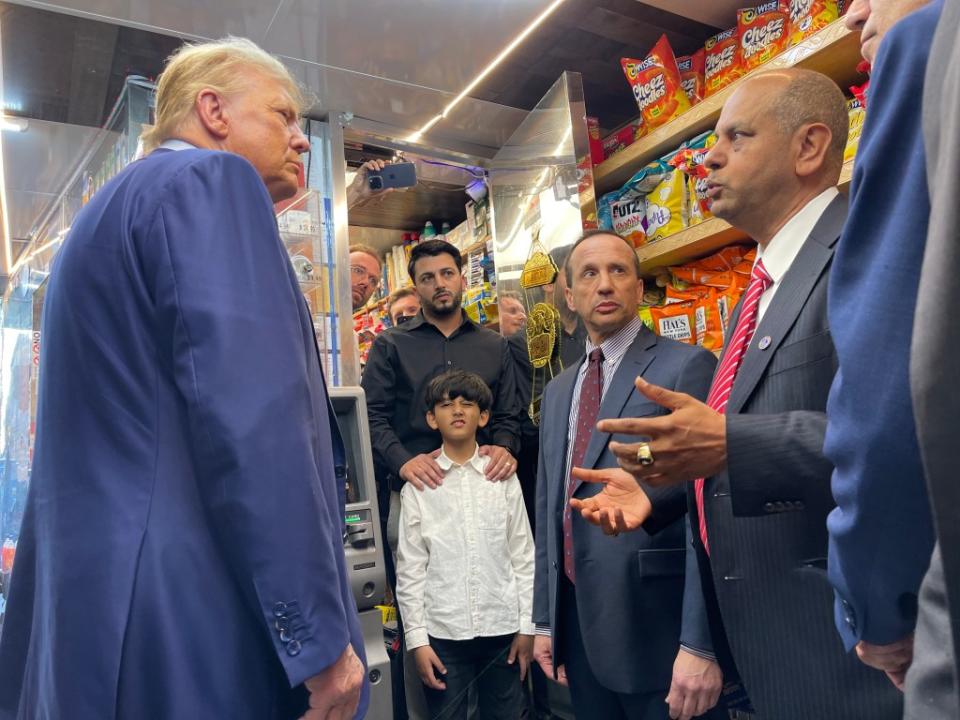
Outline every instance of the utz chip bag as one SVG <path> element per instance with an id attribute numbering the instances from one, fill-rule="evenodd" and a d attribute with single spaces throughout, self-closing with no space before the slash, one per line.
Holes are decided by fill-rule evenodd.
<path id="1" fill-rule="evenodd" d="M 628 240 L 636 247 L 643 245 L 647 238 L 645 230 L 646 224 L 646 200 L 642 197 L 634 197 L 612 202 L 611 207 L 613 229 L 616 233 Z"/>
<path id="2" fill-rule="evenodd" d="M 623 194 L 621 190 L 616 190 L 602 196 L 597 204 L 597 216 L 599 229 L 610 231 L 614 229 L 612 214 L 612 204 L 620 200 Z"/>
<path id="3" fill-rule="evenodd" d="M 632 88 L 645 127 L 650 132 L 668 122 L 690 108 L 690 103 L 683 88 L 675 57 L 666 35 L 663 35 L 643 61 L 627 58 L 620 60 L 623 70 Z"/>
<path id="4" fill-rule="evenodd" d="M 650 312 L 654 327 L 654 331 L 657 335 L 693 345 L 697 344 L 697 301 L 690 301 L 675 303 L 661 307 L 651 307 Z"/>
<path id="5" fill-rule="evenodd" d="M 681 85 L 686 93 L 691 106 L 697 105 L 705 96 L 705 83 L 704 79 L 705 63 L 705 50 L 702 48 L 692 55 L 679 57 L 676 60 L 681 79 Z"/>
<path id="6" fill-rule="evenodd" d="M 738 26 L 740 34 L 741 53 L 744 72 L 748 72 L 773 58 L 787 48 L 790 42 L 790 13 L 789 0 L 772 0 L 755 7 L 738 10 Z"/>
<path id="7" fill-rule="evenodd" d="M 683 230 L 686 226 L 685 210 L 686 206 L 686 184 L 684 174 L 679 170 L 673 169 L 646 198 L 647 242 L 653 242 Z"/>
<path id="8" fill-rule="evenodd" d="M 791 44 L 797 44 L 807 37 L 817 32 L 839 18 L 840 14 L 837 0 L 790 0 Z"/>
<path id="9" fill-rule="evenodd" d="M 729 30 L 716 34 L 705 42 L 705 68 L 704 72 L 705 92 L 706 97 L 716 93 L 743 75 L 738 27 L 734 27 Z"/>
<path id="10" fill-rule="evenodd" d="M 857 151 L 866 113 L 861 100 L 855 97 L 847 101 L 847 105 L 849 121 L 849 129 L 847 141 L 844 152 L 844 163 L 853 159 Z"/>

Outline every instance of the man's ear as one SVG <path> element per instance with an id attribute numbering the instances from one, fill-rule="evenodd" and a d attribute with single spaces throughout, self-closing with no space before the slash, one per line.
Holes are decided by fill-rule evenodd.
<path id="1" fill-rule="evenodd" d="M 210 88 L 204 88 L 198 93 L 195 103 L 195 110 L 200 123 L 208 133 L 216 139 L 221 141 L 227 138 L 229 131 L 229 118 L 224 97 L 218 92 Z"/>
<path id="2" fill-rule="evenodd" d="M 822 123 L 811 123 L 800 128 L 797 132 L 797 137 L 799 146 L 796 163 L 796 172 L 799 177 L 806 177 L 821 171 L 827 162 L 827 157 L 832 139 L 832 134 L 828 126 Z"/>
<path id="3" fill-rule="evenodd" d="M 490 410 L 485 410 L 480 413 L 478 421 L 478 426 L 482 428 L 486 426 L 489 420 L 490 416 Z"/>
<path id="4" fill-rule="evenodd" d="M 439 426 L 435 416 L 432 410 L 428 410 L 426 414 L 426 420 L 429 427 L 434 430 L 438 430 Z"/>

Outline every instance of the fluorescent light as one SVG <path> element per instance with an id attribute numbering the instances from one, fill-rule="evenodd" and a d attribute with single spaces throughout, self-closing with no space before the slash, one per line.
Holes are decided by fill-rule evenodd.
<path id="1" fill-rule="evenodd" d="M 25 132 L 28 128 L 28 124 L 27 119 L 6 117 L 0 115 L 0 130 L 19 132 Z"/>
<path id="2" fill-rule="evenodd" d="M 551 4 L 516 36 L 455 98 L 444 109 L 441 113 L 433 118 L 425 125 L 406 139 L 407 142 L 416 142 L 431 128 L 444 118 L 499 65 L 538 27 L 566 0 L 554 0 Z"/>

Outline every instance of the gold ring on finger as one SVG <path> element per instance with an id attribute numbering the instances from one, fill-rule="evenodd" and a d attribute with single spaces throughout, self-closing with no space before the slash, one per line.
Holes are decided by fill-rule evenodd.
<path id="1" fill-rule="evenodd" d="M 649 443 L 643 442 L 638 445 L 636 456 L 636 461 L 643 466 L 649 466 L 654 463 L 654 459 Z"/>

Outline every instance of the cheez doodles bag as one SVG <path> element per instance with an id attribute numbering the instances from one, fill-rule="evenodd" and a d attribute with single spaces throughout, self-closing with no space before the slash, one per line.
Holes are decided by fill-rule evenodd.
<path id="1" fill-rule="evenodd" d="M 705 67 L 704 71 L 705 93 L 707 97 L 721 90 L 743 74 L 740 52 L 739 29 L 735 27 L 718 34 L 708 39 L 705 44 Z"/>
<path id="2" fill-rule="evenodd" d="M 681 79 L 681 85 L 686 93 L 691 106 L 695 105 L 705 98 L 705 82 L 704 78 L 705 64 L 705 51 L 702 47 L 692 55 L 679 57 L 676 60 Z"/>
<path id="3" fill-rule="evenodd" d="M 690 104 L 682 85 L 675 57 L 666 35 L 663 35 L 643 62 L 629 58 L 621 59 L 622 68 L 631 86 L 645 126 L 649 132 L 668 122 L 690 108 Z"/>
<path id="4" fill-rule="evenodd" d="M 755 7 L 738 10 L 738 23 L 743 69 L 748 72 L 773 58 L 787 48 L 790 42 L 790 0 L 772 0 Z"/>

